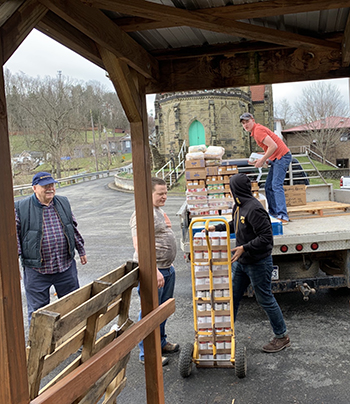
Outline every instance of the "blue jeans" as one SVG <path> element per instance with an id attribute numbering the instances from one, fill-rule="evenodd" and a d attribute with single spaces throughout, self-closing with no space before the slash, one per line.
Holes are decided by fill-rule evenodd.
<path id="1" fill-rule="evenodd" d="M 287 170 L 292 159 L 292 156 L 290 152 L 288 152 L 278 160 L 278 158 L 271 162 L 271 166 L 265 183 L 265 190 L 266 198 L 268 203 L 269 211 L 270 215 L 276 217 L 280 219 L 288 220 L 288 216 L 284 191 L 283 186 Z"/>
<path id="2" fill-rule="evenodd" d="M 76 263 L 74 259 L 73 260 L 70 267 L 66 271 L 52 274 L 42 274 L 32 268 L 24 267 L 23 274 L 23 280 L 26 294 L 28 311 L 28 325 L 30 325 L 31 317 L 33 312 L 50 303 L 50 296 L 49 291 L 51 286 L 54 285 L 58 298 L 62 297 L 79 288 L 79 280 L 78 282 Z"/>
<path id="3" fill-rule="evenodd" d="M 287 331 L 282 312 L 271 290 L 271 277 L 273 269 L 272 257 L 270 256 L 252 264 L 243 264 L 236 262 L 232 265 L 234 310 L 234 316 L 235 320 L 240 302 L 248 286 L 251 283 L 254 289 L 256 299 L 258 303 L 265 311 L 270 321 L 274 333 L 277 338 L 283 338 L 287 333 Z"/>
<path id="4" fill-rule="evenodd" d="M 162 274 L 164 278 L 164 286 L 158 289 L 158 297 L 159 305 L 165 302 L 169 299 L 173 297 L 174 293 L 175 281 L 175 269 L 173 265 L 169 268 L 158 268 Z M 166 341 L 167 336 L 165 333 L 165 325 L 167 320 L 165 320 L 160 324 L 161 344 L 162 349 L 167 343 L 167 339 Z M 139 344 L 140 354 L 139 352 L 139 357 L 142 361 L 144 358 L 144 351 L 143 340 Z M 142 318 L 142 314 L 140 310 L 138 321 Z"/>

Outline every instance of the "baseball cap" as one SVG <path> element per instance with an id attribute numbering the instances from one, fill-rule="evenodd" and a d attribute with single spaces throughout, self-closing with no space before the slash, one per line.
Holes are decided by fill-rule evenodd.
<path id="1" fill-rule="evenodd" d="M 40 185 L 42 186 L 54 183 L 58 183 L 59 182 L 55 180 L 50 173 L 46 172 L 39 172 L 33 176 L 32 182 L 32 186 L 36 185 Z"/>
<path id="2" fill-rule="evenodd" d="M 253 115 L 250 113 L 247 112 L 243 113 L 240 117 L 240 123 L 243 119 L 244 120 L 254 119 Z"/>

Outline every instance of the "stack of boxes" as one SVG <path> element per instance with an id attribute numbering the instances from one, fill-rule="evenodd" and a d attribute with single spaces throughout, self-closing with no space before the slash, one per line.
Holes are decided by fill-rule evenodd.
<path id="1" fill-rule="evenodd" d="M 195 233 L 193 240 L 194 255 L 191 258 L 192 262 L 195 288 L 195 305 L 198 335 L 199 358 L 200 360 L 199 365 L 208 366 L 232 366 L 230 360 L 232 356 L 231 344 L 233 333 L 231 326 L 231 321 L 233 313 L 233 309 L 232 288 L 230 288 L 230 277 L 229 271 L 231 267 L 227 265 L 228 257 L 230 253 L 230 249 L 227 238 L 227 232 L 212 232 L 209 234 L 212 253 L 212 289 L 210 289 L 210 285 L 207 241 L 204 232 Z M 216 356 L 214 356 L 213 348 L 214 344 L 216 348 Z"/>
<path id="2" fill-rule="evenodd" d="M 198 216 L 226 214 L 231 213 L 232 209 L 232 197 L 230 193 L 229 183 L 231 175 L 238 173 L 237 165 L 231 164 L 230 160 L 223 160 L 219 158 L 204 159 L 205 155 L 203 152 L 203 158 L 197 159 L 189 159 L 185 162 L 187 186 L 186 196 L 189 211 L 191 216 Z"/>

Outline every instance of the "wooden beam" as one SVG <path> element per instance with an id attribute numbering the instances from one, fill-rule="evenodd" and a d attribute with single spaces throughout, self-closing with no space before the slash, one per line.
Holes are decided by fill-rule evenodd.
<path id="1" fill-rule="evenodd" d="M 140 98 L 131 74 L 129 67 L 112 53 L 103 47 L 99 47 L 100 54 L 109 76 L 116 90 L 129 122 L 141 122 L 142 116 Z"/>
<path id="2" fill-rule="evenodd" d="M 348 0 L 333 1 L 327 0 L 295 0 L 291 1 L 283 0 L 275 0 L 271 1 L 258 1 L 250 3 L 203 9 L 198 11 L 203 14 L 226 18 L 232 18 L 236 20 L 252 19 L 257 18 L 262 18 L 274 16 L 279 16 L 287 14 L 292 14 L 334 9 L 343 8 L 348 8 L 350 5 Z"/>
<path id="3" fill-rule="evenodd" d="M 235 20 L 242 20 L 275 16 L 293 13 L 299 13 L 349 7 L 349 1 L 345 0 L 335 1 L 331 2 L 327 0 L 313 0 L 305 2 L 304 0 L 298 0 L 294 2 L 289 2 L 285 0 L 276 0 L 272 1 L 265 1 L 233 5 L 229 5 L 222 7 L 213 7 L 205 9 L 199 9 L 195 12 L 218 17 Z M 163 19 L 154 19 L 138 17 L 121 17 L 113 20 L 126 32 L 129 32 L 173 27 L 179 25 L 174 21 L 170 21 Z M 107 9 L 109 3 L 105 2 L 104 7 L 96 1 L 81 0 L 94 6 Z"/>
<path id="4" fill-rule="evenodd" d="M 63 379 L 59 381 L 53 386 L 31 401 L 30 404 L 70 404 L 75 400 L 86 393 L 89 388 L 115 365 L 137 345 L 137 343 L 143 339 L 163 321 L 171 315 L 175 309 L 175 303 L 174 299 L 170 299 L 162 305 L 158 307 L 148 315 L 127 330 L 120 336 L 76 369 Z M 159 361 L 161 366 L 161 358 L 159 357 Z M 152 402 L 156 404 L 157 400 Z"/>
<path id="5" fill-rule="evenodd" d="M 24 2 L 26 0 L 15 0 L 11 1 L 7 1 L 1 2 L 0 0 L 0 27 L 11 17 Z"/>
<path id="6" fill-rule="evenodd" d="M 146 101 L 143 77 L 138 75 L 135 79 L 141 105 L 141 121 L 134 122 L 130 122 L 133 160 L 134 186 L 135 204 L 137 227 L 138 249 L 138 260 L 140 272 L 140 291 L 142 315 L 145 316 L 158 306 L 157 271 L 155 247 L 155 240 L 151 176 L 150 154 L 148 132 L 148 119 L 146 107 Z M 159 328 L 144 339 L 145 363 L 145 372 L 147 391 L 147 403 L 164 403 L 164 397 L 163 374 L 161 361 L 157 360 L 161 357 L 161 345 Z"/>
<path id="7" fill-rule="evenodd" d="M 146 30 L 150 30 L 164 28 L 168 28 L 176 25 L 164 19 L 160 21 L 156 20 L 138 17 L 119 17 L 111 19 L 125 32 L 132 32 Z"/>
<path id="8" fill-rule="evenodd" d="M 268 28 L 257 25 L 245 23 L 226 18 L 222 18 L 201 13 L 198 11 L 191 11 L 144 1 L 134 0 L 81 0 L 85 3 L 93 6 L 136 16 L 158 20 L 165 20 L 171 22 L 176 26 L 188 26 L 200 29 L 248 38 L 255 40 L 269 42 L 291 47 L 306 47 L 310 49 L 322 48 L 339 50 L 339 45 L 331 42 L 316 38 L 301 35 L 290 32 Z"/>
<path id="9" fill-rule="evenodd" d="M 49 11 L 39 23 L 36 27 L 41 32 L 67 47 L 80 55 L 96 65 L 104 69 L 104 66 L 97 48 L 96 43 L 87 36 L 50 11 Z"/>
<path id="10" fill-rule="evenodd" d="M 156 83 L 147 83 L 146 93 L 170 92 L 244 86 L 262 84 L 272 84 L 277 83 L 349 77 L 350 73 L 349 68 L 342 68 L 342 58 L 340 52 L 310 52 L 300 49 L 285 49 L 276 51 L 261 52 L 238 54 L 233 57 L 226 57 L 222 56 L 192 59 L 182 59 L 160 62 L 161 79 Z"/>
<path id="11" fill-rule="evenodd" d="M 344 32 L 343 39 L 341 47 L 342 55 L 342 66 L 345 67 L 349 66 L 350 62 L 350 14 L 349 14 Z"/>
<path id="12" fill-rule="evenodd" d="M 29 396 L 26 361 L 22 306 L 16 234 L 11 163 L 8 133 L 7 115 L 3 69 L 3 62 L 0 55 L 0 151 L 1 170 L 0 193 L 0 337 L 0 403 L 15 404 L 29 404 Z"/>
<path id="13" fill-rule="evenodd" d="M 78 0 L 71 0 L 68 2 L 64 0 L 39 0 L 44 4 L 53 12 L 86 35 L 101 46 L 107 49 L 132 67 L 141 74 L 148 78 L 156 79 L 158 76 L 158 62 L 143 48 L 127 34 L 124 32 L 103 13 L 100 11 L 84 5 Z"/>
<path id="14" fill-rule="evenodd" d="M 250 41 L 246 41 L 248 42 L 238 43 L 221 44 L 198 46 L 190 46 L 182 48 L 176 48 L 152 51 L 152 55 L 160 61 L 163 60 L 186 59 L 192 59 L 195 57 L 205 57 L 218 55 L 233 56 L 239 53 L 256 52 L 286 49 L 286 48 L 280 45 L 272 44 L 264 42 Z"/>
<path id="15" fill-rule="evenodd" d="M 22 6 L 18 8 L 16 12 L 11 16 L 1 28 L 2 43 L 1 46 L 4 64 L 6 62 L 20 45 L 25 38 L 43 17 L 47 13 L 47 8 L 41 4 L 36 0 L 26 0 Z"/>

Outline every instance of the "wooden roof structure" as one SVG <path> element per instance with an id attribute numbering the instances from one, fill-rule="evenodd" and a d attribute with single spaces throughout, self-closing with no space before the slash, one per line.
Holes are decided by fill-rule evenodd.
<path id="1" fill-rule="evenodd" d="M 0 160 L 2 164 L 0 187 L 0 305 L 0 402 L 11 404 L 29 403 L 28 395 L 22 310 L 14 218 L 12 184 L 3 66 L 34 27 L 107 71 L 114 85 L 130 123 L 133 155 L 135 202 L 138 226 L 141 302 L 143 313 L 147 314 L 157 307 L 156 268 L 151 188 L 146 103 L 145 95 L 149 93 L 171 92 L 345 77 L 349 77 L 350 45 L 349 0 L 270 0 L 264 1 L 244 0 L 5 0 L 0 0 Z M 152 331 L 145 341 L 147 399 L 149 403 L 164 403 L 164 398 L 159 333 Z M 54 402 L 50 396 L 44 403 Z"/>

